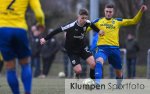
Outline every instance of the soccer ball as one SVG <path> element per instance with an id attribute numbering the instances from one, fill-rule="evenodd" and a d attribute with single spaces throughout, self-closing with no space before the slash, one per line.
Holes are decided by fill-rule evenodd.
<path id="1" fill-rule="evenodd" d="M 63 72 L 59 72 L 58 75 L 59 78 L 64 78 L 65 77 L 65 73 Z"/>
<path id="2" fill-rule="evenodd" d="M 93 80 L 89 78 L 88 78 L 84 80 L 83 79 L 83 84 L 88 85 L 90 85 L 95 84 L 94 80 Z"/>

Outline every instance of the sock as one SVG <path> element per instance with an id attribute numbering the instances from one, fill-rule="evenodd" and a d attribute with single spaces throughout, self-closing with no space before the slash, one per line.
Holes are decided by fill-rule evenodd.
<path id="1" fill-rule="evenodd" d="M 123 75 L 122 77 L 116 77 L 116 79 L 123 79 Z"/>
<path id="2" fill-rule="evenodd" d="M 117 88 L 119 88 L 123 80 L 123 76 L 121 77 L 116 77 L 117 83 Z"/>
<path id="3" fill-rule="evenodd" d="M 96 84 L 99 84 L 100 83 L 100 79 L 102 79 L 102 67 L 103 67 L 101 62 L 97 61 L 96 63 L 95 70 L 95 80 Z"/>
<path id="4" fill-rule="evenodd" d="M 32 77 L 31 68 L 29 64 L 24 64 L 22 65 L 21 66 L 22 69 L 21 74 L 21 78 L 24 86 L 25 94 L 30 94 L 31 92 L 32 81 Z"/>
<path id="5" fill-rule="evenodd" d="M 8 68 L 7 73 L 6 77 L 7 75 L 7 80 L 10 87 L 13 93 L 14 94 L 20 94 L 19 87 L 19 83 L 17 77 L 17 75 L 15 69 L 9 69 Z"/>
<path id="6" fill-rule="evenodd" d="M 1 71 L 3 67 L 3 61 L 0 61 L 0 74 L 1 72 Z"/>
<path id="7" fill-rule="evenodd" d="M 75 74 L 75 76 L 78 80 L 80 78 L 80 74 Z"/>
<path id="8" fill-rule="evenodd" d="M 95 70 L 94 69 L 90 69 L 90 77 L 91 79 L 95 79 Z"/>

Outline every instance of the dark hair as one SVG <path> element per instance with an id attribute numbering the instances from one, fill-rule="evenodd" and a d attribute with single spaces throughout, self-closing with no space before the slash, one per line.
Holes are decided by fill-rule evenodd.
<path id="1" fill-rule="evenodd" d="M 105 8 L 114 8 L 116 7 L 112 4 L 107 4 L 106 3 Z"/>
<path id="2" fill-rule="evenodd" d="M 88 10 L 84 8 L 83 8 L 79 10 L 79 15 L 88 15 Z"/>

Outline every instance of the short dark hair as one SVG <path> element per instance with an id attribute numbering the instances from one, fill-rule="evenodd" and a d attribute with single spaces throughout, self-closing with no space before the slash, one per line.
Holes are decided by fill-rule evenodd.
<path id="1" fill-rule="evenodd" d="M 84 8 L 83 8 L 79 10 L 79 15 L 88 15 L 88 10 Z"/>
<path id="2" fill-rule="evenodd" d="M 106 3 L 105 8 L 115 8 L 114 4 L 107 4 Z"/>

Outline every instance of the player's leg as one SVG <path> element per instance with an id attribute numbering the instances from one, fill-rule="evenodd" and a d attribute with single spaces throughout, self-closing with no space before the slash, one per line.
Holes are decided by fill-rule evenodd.
<path id="1" fill-rule="evenodd" d="M 108 57 L 108 60 L 111 65 L 112 63 L 113 68 L 114 67 L 116 75 L 117 83 L 118 85 L 121 84 L 123 78 L 122 67 L 121 56 L 119 48 L 114 48 L 116 49 L 111 49 L 112 54 Z"/>
<path id="2" fill-rule="evenodd" d="M 0 75 L 2 70 L 4 63 L 4 62 L 0 60 Z"/>
<path id="3" fill-rule="evenodd" d="M 21 66 L 21 79 L 23 83 L 25 92 L 26 94 L 30 94 L 31 92 L 32 86 L 31 88 L 32 84 L 32 75 L 31 68 L 29 63 L 30 61 L 30 57 L 25 57 L 27 58 L 20 59 L 19 62 Z"/>
<path id="4" fill-rule="evenodd" d="M 14 48 L 17 54 L 17 56 L 19 60 L 19 62 L 21 66 L 21 78 L 23 83 L 25 94 L 30 94 L 31 92 L 32 80 L 32 76 L 31 67 L 29 63 L 30 63 L 30 60 L 31 52 L 29 48 L 29 43 L 27 37 L 27 33 L 26 31 L 21 29 L 16 29 L 18 30 L 14 30 L 17 32 L 15 36 L 16 36 L 16 44 L 17 44 Z"/>
<path id="5" fill-rule="evenodd" d="M 116 78 L 118 79 L 122 79 L 123 78 L 122 69 L 121 55 L 119 48 L 113 48 L 110 50 L 112 54 L 108 57 L 108 60 L 111 65 L 112 63 L 113 68 L 114 67 L 116 74 Z"/>
<path id="6" fill-rule="evenodd" d="M 19 89 L 19 85 L 17 76 L 15 68 L 15 59 L 16 55 L 13 50 L 13 45 L 15 45 L 15 42 L 13 42 L 13 36 L 14 38 L 13 34 L 15 32 L 11 29 L 9 28 L 1 28 L 0 31 L 0 50 L 2 54 L 4 61 L 4 62 L 6 66 L 6 76 L 8 84 L 10 87 L 13 93 L 14 94 L 20 94 Z"/>
<path id="7" fill-rule="evenodd" d="M 115 69 L 116 77 L 116 79 L 123 79 L 123 74 L 121 69 Z"/>
<path id="8" fill-rule="evenodd" d="M 95 67 L 95 60 L 92 54 L 92 53 L 85 49 L 80 53 L 81 59 L 82 57 L 85 61 L 86 59 L 86 63 L 89 64 L 90 68 L 90 77 L 91 79 L 95 79 L 95 69 L 94 71 Z"/>
<path id="9" fill-rule="evenodd" d="M 107 57 L 106 53 L 105 53 L 103 49 L 102 51 L 100 47 L 97 52 L 95 54 L 96 63 L 95 70 L 95 81 L 98 85 L 100 83 L 100 79 L 102 79 L 103 71 L 103 63 L 106 61 Z"/>
<path id="10" fill-rule="evenodd" d="M 7 81 L 13 93 L 14 94 L 20 94 L 19 87 L 19 82 L 17 76 L 17 74 L 15 68 L 15 59 L 13 60 L 5 61 L 6 67 L 6 73 Z"/>
<path id="11" fill-rule="evenodd" d="M 103 71 L 103 67 L 104 59 L 101 57 L 97 58 L 96 60 L 95 73 L 95 81 L 98 85 L 100 83 L 100 79 L 102 79 Z"/>
<path id="12" fill-rule="evenodd" d="M 91 79 L 95 79 L 95 67 L 96 63 L 95 65 L 95 60 L 93 56 L 91 56 L 87 58 L 86 61 L 90 66 L 90 77 Z"/>
<path id="13" fill-rule="evenodd" d="M 77 64 L 79 65 L 75 65 L 73 68 L 73 70 L 74 70 L 76 74 L 75 75 L 75 76 L 78 80 L 80 77 L 80 73 L 81 75 L 82 69 L 81 64 Z"/>
<path id="14" fill-rule="evenodd" d="M 68 55 L 72 65 L 73 66 L 73 70 L 74 70 L 76 74 L 75 73 L 76 78 L 80 78 L 79 77 L 82 71 L 82 68 L 80 62 L 80 57 L 78 55 L 72 54 L 69 53 Z"/>
<path id="15" fill-rule="evenodd" d="M 108 60 L 109 62 L 113 67 L 115 69 L 116 79 L 122 79 L 123 77 L 122 70 L 120 69 L 122 69 L 121 60 L 122 59 L 117 58 L 119 59 L 115 59 L 112 57 L 108 57 Z"/>

